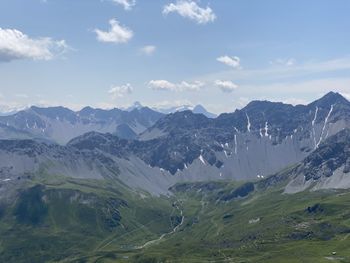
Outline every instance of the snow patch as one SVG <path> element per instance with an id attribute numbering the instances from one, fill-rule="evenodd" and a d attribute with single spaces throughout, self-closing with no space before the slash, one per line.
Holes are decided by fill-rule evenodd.
<path id="1" fill-rule="evenodd" d="M 265 137 L 268 137 L 268 123 L 266 120 L 265 125 Z"/>
<path id="2" fill-rule="evenodd" d="M 202 155 L 201 156 L 200 154 L 199 159 L 204 165 L 206 165 L 206 163 Z"/>
<path id="3" fill-rule="evenodd" d="M 251 130 L 251 126 L 250 119 L 247 113 L 246 112 L 247 122 L 247 129 L 249 133 Z"/>
<path id="4" fill-rule="evenodd" d="M 315 149 L 317 148 L 316 137 L 315 129 L 314 126 L 316 121 L 319 108 L 316 106 L 316 108 L 313 120 L 312 121 L 312 125 L 313 133 L 314 141 Z"/>
<path id="5" fill-rule="evenodd" d="M 321 133 L 318 143 L 316 144 L 316 148 L 318 148 L 318 147 L 321 142 L 323 138 L 323 136 L 326 126 L 328 122 L 328 120 L 333 110 L 334 105 L 331 105 L 330 111 L 328 113 L 325 119 L 323 127 Z"/>

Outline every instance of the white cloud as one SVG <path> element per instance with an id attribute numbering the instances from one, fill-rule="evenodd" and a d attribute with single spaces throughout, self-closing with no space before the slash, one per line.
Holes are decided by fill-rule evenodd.
<path id="1" fill-rule="evenodd" d="M 179 0 L 175 3 L 171 3 L 163 7 L 163 14 L 166 15 L 174 12 L 179 14 L 180 16 L 188 18 L 195 21 L 199 24 L 205 24 L 211 22 L 213 22 L 216 18 L 216 16 L 211 8 L 208 6 L 205 8 L 198 6 L 196 2 L 192 1 L 184 0 Z"/>
<path id="2" fill-rule="evenodd" d="M 97 40 L 101 42 L 120 43 L 127 43 L 133 36 L 133 31 L 122 25 L 115 19 L 111 19 L 108 23 L 112 26 L 111 27 L 109 31 L 104 31 L 97 29 L 93 30 L 97 35 Z"/>
<path id="3" fill-rule="evenodd" d="M 136 0 L 110 0 L 113 2 L 117 4 L 122 5 L 125 10 L 131 10 L 136 4 Z"/>
<path id="4" fill-rule="evenodd" d="M 176 90 L 176 84 L 170 82 L 166 80 L 151 80 L 148 84 L 149 87 L 154 90 L 167 91 L 172 90 Z"/>
<path id="5" fill-rule="evenodd" d="M 287 80 L 293 81 L 307 77 L 308 78 L 315 74 L 332 74 L 338 71 L 350 70 L 350 57 L 345 57 L 324 61 L 307 61 L 302 63 L 298 63 L 294 66 L 290 67 L 282 66 L 269 67 L 253 69 L 242 69 L 238 71 L 227 70 L 216 72 L 210 74 L 199 76 L 200 79 L 207 82 L 212 82 L 218 79 L 230 79 L 235 82 L 244 82 L 254 84 L 270 83 L 268 85 Z"/>
<path id="6" fill-rule="evenodd" d="M 280 58 L 272 61 L 270 61 L 271 66 L 272 65 L 279 65 L 288 66 L 286 67 L 294 66 L 296 63 L 296 59 L 293 58 L 283 59 Z"/>
<path id="7" fill-rule="evenodd" d="M 149 56 L 153 54 L 156 50 L 156 46 L 152 45 L 147 45 L 145 46 L 140 49 L 141 53 L 142 53 Z"/>
<path id="8" fill-rule="evenodd" d="M 167 91 L 198 91 L 206 84 L 204 83 L 199 81 L 189 82 L 183 81 L 177 84 L 175 83 L 170 82 L 166 80 L 151 80 L 148 84 L 149 87 L 154 90 Z"/>
<path id="9" fill-rule="evenodd" d="M 226 56 L 221 56 L 217 58 L 217 62 L 218 61 L 228 66 L 235 68 L 240 68 L 240 58 L 236 56 L 232 56 L 232 57 L 225 55 Z"/>
<path id="10" fill-rule="evenodd" d="M 233 91 L 238 88 L 238 85 L 237 85 L 231 81 L 216 80 L 214 83 L 215 83 L 216 87 L 220 88 L 223 92 L 229 93 Z"/>
<path id="11" fill-rule="evenodd" d="M 181 82 L 181 83 L 177 85 L 178 90 L 181 91 L 199 91 L 202 87 L 206 84 L 200 81 L 195 81 L 191 83 L 184 81 Z"/>
<path id="12" fill-rule="evenodd" d="M 120 86 L 115 86 L 111 87 L 109 91 L 107 92 L 111 95 L 112 99 L 115 99 L 123 97 L 126 95 L 131 94 L 133 92 L 133 88 L 128 82 L 127 84 Z"/>
<path id="13" fill-rule="evenodd" d="M 55 41 L 48 37 L 44 37 L 35 39 L 29 37 L 25 34 L 18 30 L 14 29 L 4 29 L 0 28 L 0 61 L 9 61 L 21 59 L 46 60 L 50 60 L 64 53 L 68 50 L 68 46 L 64 40 L 59 41 Z"/>

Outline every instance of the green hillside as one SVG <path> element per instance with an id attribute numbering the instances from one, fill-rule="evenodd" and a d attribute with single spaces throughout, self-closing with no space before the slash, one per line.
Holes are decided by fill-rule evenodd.
<path id="1" fill-rule="evenodd" d="M 330 190 L 287 195 L 277 186 L 262 189 L 263 183 L 245 183 L 239 184 L 222 182 L 194 183 L 179 184 L 172 188 L 174 195 L 170 197 L 153 197 L 144 193 L 137 193 L 117 182 L 69 179 L 62 177 L 40 176 L 21 192 L 14 204 L 1 206 L 0 235 L 1 233 L 0 254 L 1 262 L 350 262 L 350 191 Z"/>

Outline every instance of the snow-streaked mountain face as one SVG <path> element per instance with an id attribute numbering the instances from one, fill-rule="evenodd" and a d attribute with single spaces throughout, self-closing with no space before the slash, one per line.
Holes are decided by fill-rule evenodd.
<path id="1" fill-rule="evenodd" d="M 244 109 L 228 114 L 223 114 L 215 119 L 209 119 L 202 115 L 197 115 L 188 111 L 173 114 L 161 119 L 153 126 L 140 135 L 140 140 L 151 140 L 154 145 L 167 145 L 159 148 L 155 154 L 159 155 L 155 162 L 147 160 L 151 165 L 157 165 L 173 173 L 185 174 L 185 176 L 198 177 L 206 176 L 215 179 L 223 178 L 230 179 L 248 179 L 261 178 L 277 171 L 289 165 L 299 162 L 319 146 L 322 141 L 346 127 L 350 127 L 350 103 L 338 94 L 330 93 L 321 99 L 305 106 L 295 106 L 278 103 L 255 101 L 247 105 Z M 149 153 L 148 158 L 153 155 Z"/>
<path id="2" fill-rule="evenodd" d="M 31 107 L 30 109 L 19 112 L 13 115 L 0 117 L 0 138 L 8 139 L 9 138 L 34 138 L 48 140 L 63 144 L 67 143 L 70 139 L 91 131 L 96 131 L 104 133 L 111 133 L 116 134 L 122 137 L 132 138 L 154 124 L 163 114 L 154 111 L 146 107 L 136 108 L 130 111 L 125 111 L 117 109 L 108 110 L 96 109 L 87 107 L 77 112 L 72 111 L 66 108 L 60 107 L 43 108 L 35 107 Z"/>
<path id="3" fill-rule="evenodd" d="M 325 189 L 333 188 L 334 189 L 345 189 L 350 188 L 350 129 L 345 129 L 330 137 L 320 144 L 317 149 L 304 159 L 296 168 L 292 170 L 290 177 L 291 179 L 285 190 L 286 193 L 293 193 L 302 191 L 308 188 L 312 190 Z"/>
<path id="4" fill-rule="evenodd" d="M 350 128 L 350 103 L 339 94 L 330 93 L 322 98 L 308 105 L 295 106 L 264 101 L 253 101 L 244 108 L 233 113 L 223 114 L 214 119 L 188 111 L 178 112 L 161 117 L 155 124 L 139 135 L 138 139 L 131 140 L 137 134 L 120 124 L 119 129 L 129 140 L 120 138 L 105 131 L 85 133 L 69 141 L 68 146 L 53 146 L 36 142 L 35 148 L 45 148 L 33 157 L 28 151 L 23 154 L 18 150 L 14 151 L 16 158 L 12 156 L 12 148 L 0 143 L 1 158 L 5 171 L 9 167 L 18 165 L 13 160 L 29 165 L 22 169 L 21 173 L 37 171 L 43 167 L 51 172 L 60 173 L 58 167 L 62 167 L 61 174 L 71 176 L 95 176 L 110 177 L 114 176 L 131 187 L 144 189 L 154 194 L 164 194 L 170 186 L 178 182 L 188 181 L 227 180 L 249 180 L 262 179 L 288 166 L 293 165 L 307 158 L 311 153 L 319 151 L 326 140 L 346 128 Z M 54 113 L 50 112 L 32 114 L 34 122 L 39 129 L 45 126 L 48 118 L 50 125 L 56 121 L 60 123 L 70 123 L 74 128 L 86 121 L 87 125 L 100 125 L 108 128 L 109 118 L 113 119 L 111 112 L 101 112 L 87 108 L 76 114 L 68 112 L 64 109 Z M 28 119 L 29 112 L 20 112 L 22 120 L 17 122 L 23 125 L 22 121 Z M 28 122 L 28 127 L 33 127 L 33 122 Z M 107 165 L 97 160 L 106 160 Z M 28 155 L 32 158 L 28 162 Z"/>

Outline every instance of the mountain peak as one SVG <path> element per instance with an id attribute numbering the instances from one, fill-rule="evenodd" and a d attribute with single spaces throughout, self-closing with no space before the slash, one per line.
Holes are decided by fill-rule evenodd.
<path id="1" fill-rule="evenodd" d="M 339 93 L 330 91 L 332 92 L 329 92 L 319 99 L 309 105 L 314 105 L 322 107 L 330 107 L 331 105 L 338 104 L 350 104 L 350 102 Z"/>
<path id="2" fill-rule="evenodd" d="M 132 111 L 136 109 L 136 110 L 141 109 L 144 107 L 139 101 L 135 101 L 130 107 L 126 108 L 126 111 Z"/>
<path id="3" fill-rule="evenodd" d="M 204 115 L 209 118 L 216 118 L 217 116 L 218 115 L 209 112 L 201 105 L 199 104 L 195 106 L 192 111 L 194 113 L 198 113 L 196 114 L 200 113 Z"/>

